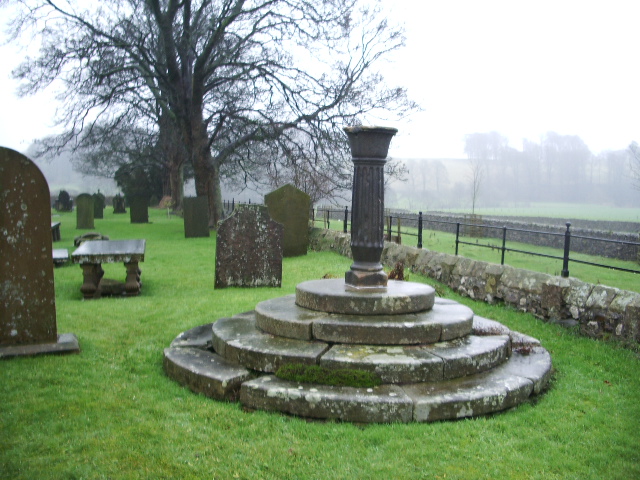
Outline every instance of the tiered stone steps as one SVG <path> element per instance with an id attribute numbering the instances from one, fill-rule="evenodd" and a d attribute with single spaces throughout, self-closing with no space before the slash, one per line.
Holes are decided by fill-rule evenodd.
<path id="1" fill-rule="evenodd" d="M 391 300 L 377 293 L 345 292 L 337 280 L 305 282 L 299 285 L 296 294 L 262 302 L 252 311 L 197 327 L 179 335 L 164 353 L 165 370 L 170 377 L 193 390 L 216 399 L 238 400 L 247 407 L 308 417 L 358 422 L 422 422 L 482 415 L 510 408 L 541 392 L 547 384 L 551 369 L 551 357 L 536 339 L 514 332 L 494 321 L 474 316 L 471 310 L 455 302 L 434 298 L 432 287 L 404 282 L 390 282 Z M 289 363 L 319 365 L 332 369 L 354 368 L 371 371 L 380 377 L 382 385 L 369 389 L 297 383 L 279 379 L 272 374 L 281 366 Z M 316 310 L 330 305 L 331 312 Z M 364 315 L 369 310 L 378 311 L 376 315 Z"/>

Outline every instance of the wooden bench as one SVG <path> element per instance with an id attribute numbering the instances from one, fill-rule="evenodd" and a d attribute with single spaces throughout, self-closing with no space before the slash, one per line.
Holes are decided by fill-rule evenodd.
<path id="1" fill-rule="evenodd" d="M 81 290 L 85 299 L 95 299 L 105 295 L 122 294 L 128 296 L 134 296 L 139 295 L 142 285 L 140 279 L 141 272 L 138 266 L 139 262 L 143 262 L 147 242 L 143 239 L 135 240 L 105 240 L 87 241 L 72 253 L 72 262 L 80 265 L 83 271 L 84 280 Z M 101 263 L 120 263 L 124 263 L 126 270 L 126 279 L 124 283 L 104 280 L 102 278 L 104 274 Z"/>

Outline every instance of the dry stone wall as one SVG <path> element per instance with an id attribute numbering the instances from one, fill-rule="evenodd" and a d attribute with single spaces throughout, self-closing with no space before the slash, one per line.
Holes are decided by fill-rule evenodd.
<path id="1" fill-rule="evenodd" d="M 541 319 L 579 328 L 581 333 L 592 338 L 610 338 L 629 344 L 640 344 L 640 294 L 611 287 L 586 283 L 574 278 L 566 278 L 504 266 L 392 243 L 386 242 L 381 259 L 384 264 L 391 267 L 400 262 L 413 271 L 433 278 L 447 285 L 462 295 L 490 303 L 502 302 L 534 315 Z M 334 251 L 345 256 L 351 256 L 349 235 L 336 231 L 313 228 L 310 234 L 310 247 L 318 251 Z"/>

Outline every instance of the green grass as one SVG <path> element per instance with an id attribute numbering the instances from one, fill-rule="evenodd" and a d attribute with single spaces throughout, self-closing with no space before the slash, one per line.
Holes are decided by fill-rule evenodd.
<path id="1" fill-rule="evenodd" d="M 592 284 L 600 284 L 631 291 L 640 292 L 640 274 L 625 272 L 602 267 L 592 266 L 569 261 L 569 268 L 570 276 Z M 562 260 L 506 251 L 504 264 L 519 268 L 555 275 L 560 275 L 562 268 Z M 459 240 L 472 243 L 476 242 L 483 245 L 490 245 L 490 248 L 473 245 L 459 244 L 459 256 L 497 264 L 501 263 L 501 240 L 492 238 L 474 238 L 461 236 Z M 423 230 L 423 248 L 430 250 L 455 255 L 455 234 L 431 230 Z M 632 270 L 640 271 L 640 266 L 637 262 L 620 260 L 577 253 L 570 253 L 570 259 L 583 261 Z M 547 247 L 543 247 L 511 241 L 507 241 L 507 248 L 518 250 L 535 252 L 541 254 L 563 257 L 563 250 Z M 403 245 L 417 246 L 417 229 L 401 226 L 402 240 Z M 331 229 L 343 231 L 343 222 L 335 220 L 330 223 Z M 392 234 L 397 236 L 397 226 L 394 225 Z M 322 227 L 322 221 L 316 221 L 316 226 Z"/>
<path id="2" fill-rule="evenodd" d="M 638 355 L 611 344 L 590 340 L 511 309 L 474 302 L 447 292 L 448 296 L 471 306 L 478 313 L 540 339 L 552 355 L 555 373 L 550 390 L 537 400 L 493 417 L 429 424 L 359 425 L 335 422 L 316 422 L 264 412 L 248 412 L 235 403 L 217 402 L 192 393 L 166 377 L 162 369 L 162 352 L 181 331 L 219 318 L 252 309 L 259 300 L 293 293 L 296 283 L 328 274 L 339 276 L 350 266 L 350 261 L 333 253 L 318 253 L 283 260 L 283 288 L 214 290 L 215 238 L 184 239 L 181 219 L 166 218 L 166 212 L 151 211 L 151 225 L 129 225 L 127 216 L 106 215 L 105 220 L 96 220 L 96 229 L 114 239 L 147 238 L 147 253 L 142 268 L 143 291 L 140 297 L 83 301 L 79 289 L 82 277 L 78 265 L 55 269 L 58 331 L 76 333 L 83 351 L 78 355 L 10 359 L 0 362 L 0 478 L 13 479 L 527 479 L 640 479 L 640 380 Z M 72 246 L 75 218 L 63 214 L 60 246 Z M 125 278 L 122 265 L 108 265 L 107 277 Z M 411 281 L 433 282 L 413 273 Z"/>

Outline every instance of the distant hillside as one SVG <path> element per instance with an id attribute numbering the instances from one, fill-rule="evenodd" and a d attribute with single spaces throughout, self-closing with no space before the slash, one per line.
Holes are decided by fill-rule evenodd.
<path id="1" fill-rule="evenodd" d="M 83 193 L 95 193 L 99 190 L 106 195 L 114 195 L 120 191 L 113 180 L 90 176 L 85 176 L 74 170 L 73 166 L 71 162 L 72 153 L 63 154 L 54 158 L 50 159 L 35 158 L 33 145 L 24 154 L 35 162 L 43 173 L 48 183 L 51 195 L 56 196 L 61 190 L 65 190 L 73 196 Z"/>

